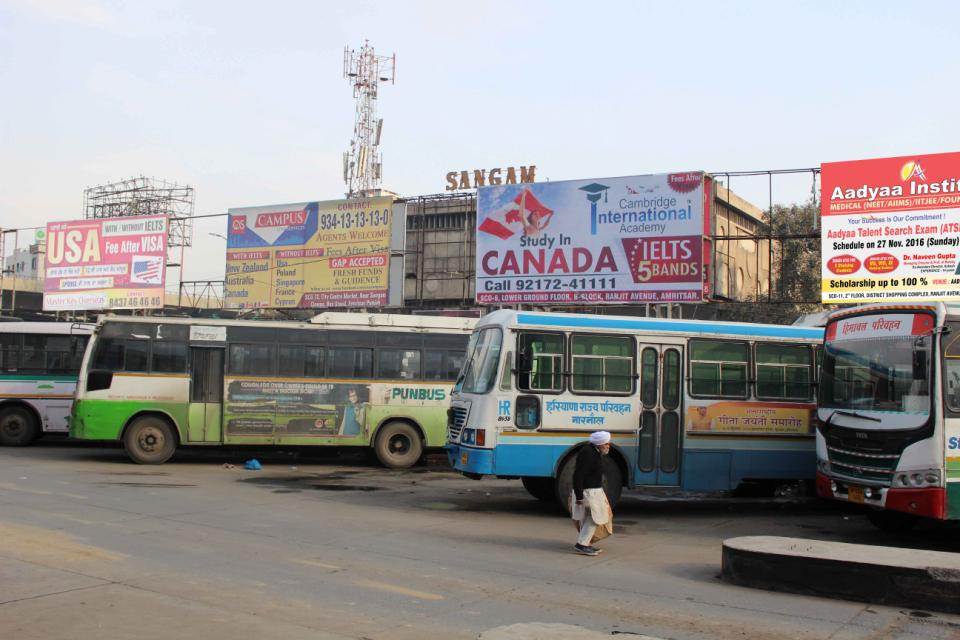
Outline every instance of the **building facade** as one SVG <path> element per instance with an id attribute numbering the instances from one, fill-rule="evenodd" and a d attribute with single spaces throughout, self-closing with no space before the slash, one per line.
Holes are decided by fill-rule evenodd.
<path id="1" fill-rule="evenodd" d="M 455 193 L 406 198 L 406 231 L 404 305 L 413 309 L 463 308 L 476 306 L 474 299 L 476 247 L 476 197 L 474 193 Z M 756 300 L 767 294 L 771 277 L 770 266 L 775 260 L 770 240 L 765 237 L 764 211 L 725 187 L 717 185 L 714 189 L 710 216 L 709 263 L 707 275 L 711 299 L 730 301 Z M 618 312 L 632 313 L 637 311 L 617 306 Z M 648 310 L 641 304 L 639 309 Z"/>

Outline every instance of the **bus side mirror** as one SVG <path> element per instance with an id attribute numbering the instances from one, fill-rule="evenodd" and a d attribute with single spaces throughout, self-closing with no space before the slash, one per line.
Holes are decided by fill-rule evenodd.
<path id="1" fill-rule="evenodd" d="M 926 351 L 914 351 L 912 359 L 912 376 L 914 380 L 927 380 L 927 356 Z"/>

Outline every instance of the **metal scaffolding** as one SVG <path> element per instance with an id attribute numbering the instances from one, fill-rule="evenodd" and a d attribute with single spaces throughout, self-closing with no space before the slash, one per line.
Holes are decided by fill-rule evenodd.
<path id="1" fill-rule="evenodd" d="M 168 247 L 190 247 L 193 242 L 194 188 L 187 185 L 181 185 L 156 178 L 140 176 L 84 189 L 84 218 L 89 219 L 150 215 L 166 215 L 170 217 L 170 226 L 168 236 Z"/>

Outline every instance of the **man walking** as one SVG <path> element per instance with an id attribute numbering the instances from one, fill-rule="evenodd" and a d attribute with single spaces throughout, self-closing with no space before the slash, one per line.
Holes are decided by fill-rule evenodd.
<path id="1" fill-rule="evenodd" d="M 577 456 L 573 480 L 573 491 L 571 497 L 571 514 L 579 530 L 579 537 L 574 549 L 578 553 L 590 556 L 597 556 L 601 551 L 593 546 L 593 542 L 612 535 L 612 511 L 603 488 L 603 457 L 609 453 L 611 434 L 605 431 L 596 431 L 589 436 L 589 444 L 581 448 Z"/>

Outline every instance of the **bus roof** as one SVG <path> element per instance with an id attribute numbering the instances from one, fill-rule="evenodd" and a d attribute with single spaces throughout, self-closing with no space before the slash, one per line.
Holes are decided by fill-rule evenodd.
<path id="1" fill-rule="evenodd" d="M 843 317 L 868 312 L 879 312 L 888 311 L 892 312 L 907 311 L 932 311 L 937 314 L 938 322 L 943 323 L 948 316 L 953 317 L 960 316 L 960 303 L 947 303 L 936 301 L 929 302 L 908 303 L 900 302 L 876 303 L 838 309 L 829 314 L 829 322 Z"/>
<path id="2" fill-rule="evenodd" d="M 824 332 L 823 328 L 815 327 L 694 320 L 687 320 L 618 316 L 500 310 L 483 317 L 480 322 L 480 326 L 496 324 L 513 328 L 532 327 L 563 329 L 587 329 L 708 336 L 749 337 L 767 337 L 804 340 L 822 340 Z"/>
<path id="3" fill-rule="evenodd" d="M 415 316 L 396 314 L 353 313 L 347 312 L 325 312 L 315 316 L 308 321 L 280 320 L 243 320 L 199 318 L 175 318 L 155 316 L 101 316 L 100 322 L 116 321 L 154 324 L 158 323 L 215 326 L 249 326 L 283 328 L 307 328 L 318 329 L 322 327 L 338 329 L 392 329 L 404 331 L 425 331 L 429 330 L 462 333 L 469 333 L 478 320 L 471 318 L 432 316 Z"/>
<path id="4" fill-rule="evenodd" d="M 0 333 L 9 334 L 38 334 L 87 335 L 91 333 L 95 325 L 91 323 L 63 322 L 0 322 Z"/>

